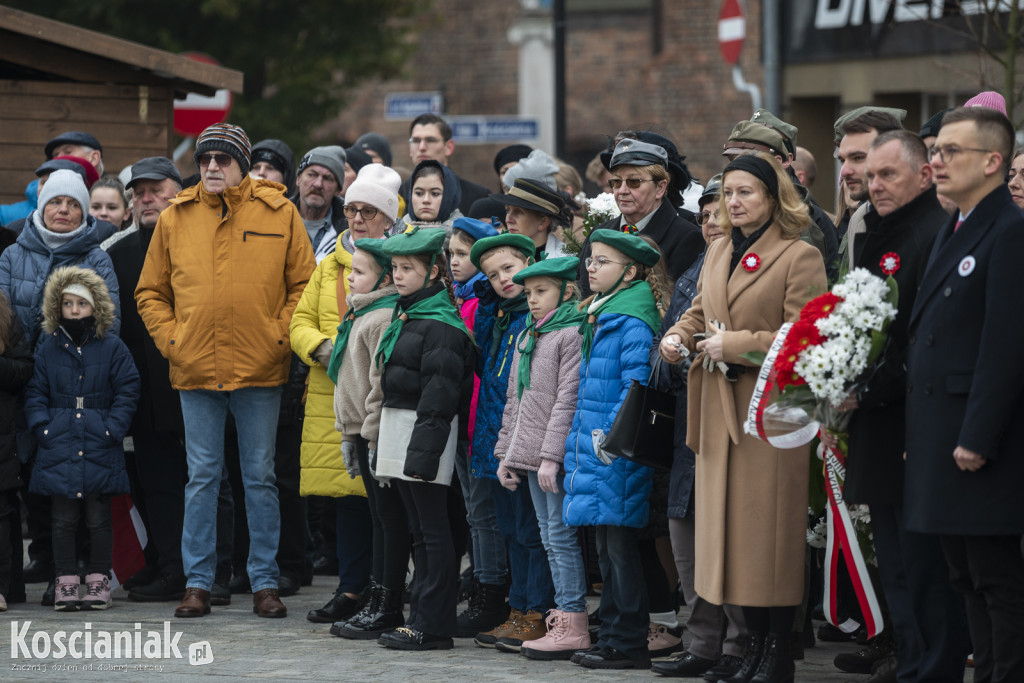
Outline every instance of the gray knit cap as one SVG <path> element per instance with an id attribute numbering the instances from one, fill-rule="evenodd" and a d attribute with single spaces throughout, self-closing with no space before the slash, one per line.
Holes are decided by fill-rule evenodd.
<path id="1" fill-rule="evenodd" d="M 541 184 L 553 190 L 557 190 L 557 185 L 555 177 L 559 170 L 557 163 L 548 154 L 541 150 L 533 149 L 526 158 L 519 160 L 517 164 L 506 171 L 502 179 L 503 184 L 508 187 L 513 187 L 516 179 L 521 178 L 532 180 Z"/>
<path id="2" fill-rule="evenodd" d="M 51 173 L 39 194 L 38 203 L 40 213 L 43 209 L 54 197 L 66 196 L 70 197 L 78 202 L 83 212 L 83 221 L 88 215 L 90 204 L 90 196 L 84 182 L 79 174 L 72 170 L 60 169 Z"/>
<path id="3" fill-rule="evenodd" d="M 299 163 L 296 174 L 298 177 L 309 165 L 320 165 L 330 170 L 339 186 L 344 184 L 347 156 L 344 149 L 339 146 L 321 146 L 312 149 L 303 156 Z"/>

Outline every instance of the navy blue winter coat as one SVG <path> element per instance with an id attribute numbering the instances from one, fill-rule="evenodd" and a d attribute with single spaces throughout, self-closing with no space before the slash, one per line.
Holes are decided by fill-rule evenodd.
<path id="1" fill-rule="evenodd" d="M 475 477 L 497 479 L 498 459 L 493 455 L 500 431 L 507 395 L 507 388 L 515 350 L 515 341 L 530 322 L 530 314 L 528 310 L 512 313 L 508 329 L 503 333 L 496 353 L 492 353 L 492 334 L 496 321 L 500 299 L 487 280 L 483 279 L 474 286 L 479 302 L 475 316 L 473 333 L 479 349 L 477 359 L 477 370 L 480 380 L 471 453 L 470 471 Z"/>
<path id="2" fill-rule="evenodd" d="M 42 240 L 31 216 L 26 221 L 17 241 L 0 254 L 0 288 L 7 297 L 32 348 L 36 351 L 47 335 L 41 332 L 43 291 L 47 279 L 56 267 L 71 265 L 80 265 L 94 270 L 104 280 L 114 307 L 114 319 L 110 328 L 111 334 L 118 335 L 120 326 L 120 312 L 118 284 L 110 258 L 100 247 L 101 238 L 95 218 L 88 216 L 86 229 L 67 243 L 52 251 Z"/>
<path id="3" fill-rule="evenodd" d="M 93 493 L 121 494 L 129 491 L 122 441 L 129 429 L 139 399 L 140 379 L 129 350 L 119 338 L 109 334 L 114 309 L 100 277 L 89 269 L 72 267 L 57 270 L 45 288 L 43 329 L 47 334 L 36 355 L 35 370 L 25 395 L 26 422 L 38 440 L 38 449 L 29 489 L 33 493 L 78 499 Z M 82 346 L 78 347 L 59 325 L 60 293 L 69 282 L 84 284 L 93 292 L 95 326 Z"/>
<path id="4" fill-rule="evenodd" d="M 658 389 L 675 392 L 676 397 L 674 448 L 674 457 L 670 474 L 667 515 L 671 518 L 686 518 L 692 510 L 695 463 L 695 454 L 686 444 L 687 406 L 686 377 L 689 366 L 689 358 L 675 366 L 662 362 L 654 381 Z M 691 305 L 697 293 L 697 284 L 704 261 L 706 251 L 676 281 L 668 310 L 663 320 L 662 326 L 651 347 L 650 358 L 652 364 L 660 356 L 659 347 L 661 339 Z"/>
<path id="5" fill-rule="evenodd" d="M 654 337 L 650 327 L 638 318 L 619 314 L 599 314 L 590 356 L 581 360 L 577 407 L 566 443 L 563 516 L 564 523 L 569 526 L 611 525 L 643 528 L 647 522 L 649 513 L 648 499 L 652 488 L 653 469 L 622 458 L 615 459 L 610 465 L 603 464 L 594 453 L 592 434 L 597 429 L 607 434 L 634 379 L 647 383 L 650 371 L 648 352 Z"/>

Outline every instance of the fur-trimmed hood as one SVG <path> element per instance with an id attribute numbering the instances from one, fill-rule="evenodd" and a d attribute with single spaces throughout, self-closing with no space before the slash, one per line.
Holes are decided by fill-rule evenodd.
<path id="1" fill-rule="evenodd" d="M 62 293 L 69 285 L 76 284 L 86 287 L 91 293 L 94 303 L 95 334 L 102 339 L 115 321 L 115 309 L 104 280 L 94 270 L 73 266 L 56 268 L 47 279 L 42 304 L 42 329 L 47 335 L 55 332 L 60 326 Z"/>

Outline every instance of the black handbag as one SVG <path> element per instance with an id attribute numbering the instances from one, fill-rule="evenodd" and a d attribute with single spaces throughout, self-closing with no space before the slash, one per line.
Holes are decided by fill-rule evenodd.
<path id="1" fill-rule="evenodd" d="M 625 458 L 642 465 L 664 472 L 670 471 L 674 457 L 675 408 L 676 394 L 646 386 L 638 380 L 633 380 L 629 390 L 606 438 L 600 448 L 610 455 Z M 655 375 L 660 358 L 655 363 L 648 384 Z"/>

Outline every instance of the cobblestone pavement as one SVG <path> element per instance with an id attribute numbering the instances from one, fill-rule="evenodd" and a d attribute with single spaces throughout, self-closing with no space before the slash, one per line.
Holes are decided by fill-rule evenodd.
<path id="1" fill-rule="evenodd" d="M 261 619 L 252 614 L 251 595 L 234 595 L 230 607 L 214 607 L 211 615 L 198 619 L 175 619 L 172 615 L 175 603 L 137 603 L 128 601 L 123 590 L 115 589 L 113 607 L 105 612 L 61 613 L 38 605 L 45 584 L 30 584 L 28 604 L 14 605 L 0 617 L 0 649 L 4 657 L 0 680 L 55 680 L 158 681 L 190 680 L 199 675 L 217 676 L 221 680 L 260 678 L 275 680 L 411 681 L 553 681 L 561 679 L 622 680 L 662 680 L 648 671 L 588 671 L 567 662 L 544 663 L 475 646 L 470 639 L 457 639 L 455 650 L 426 653 L 407 653 L 388 650 L 371 641 L 352 641 L 330 636 L 327 625 L 309 623 L 304 616 L 310 610 L 324 604 L 335 586 L 330 578 L 317 576 L 312 587 L 303 587 L 298 595 L 283 599 L 290 612 L 286 619 Z M 128 631 L 133 643 L 137 633 L 144 654 L 151 631 L 158 633 L 162 641 L 167 632 L 182 656 L 177 658 L 167 642 L 169 658 L 140 658 L 81 659 L 53 657 L 77 630 L 82 632 L 77 648 L 90 637 L 95 652 L 103 631 Z M 806 651 L 806 659 L 797 663 L 797 681 L 864 683 L 868 677 L 840 672 L 831 664 L 836 653 L 857 651 L 857 644 L 820 643 Z M 191 665 L 189 655 L 205 653 L 213 656 L 212 663 Z M 32 656 L 34 646 L 41 653 L 49 643 L 52 653 L 43 659 Z M 966 681 L 974 680 L 970 669 Z"/>

